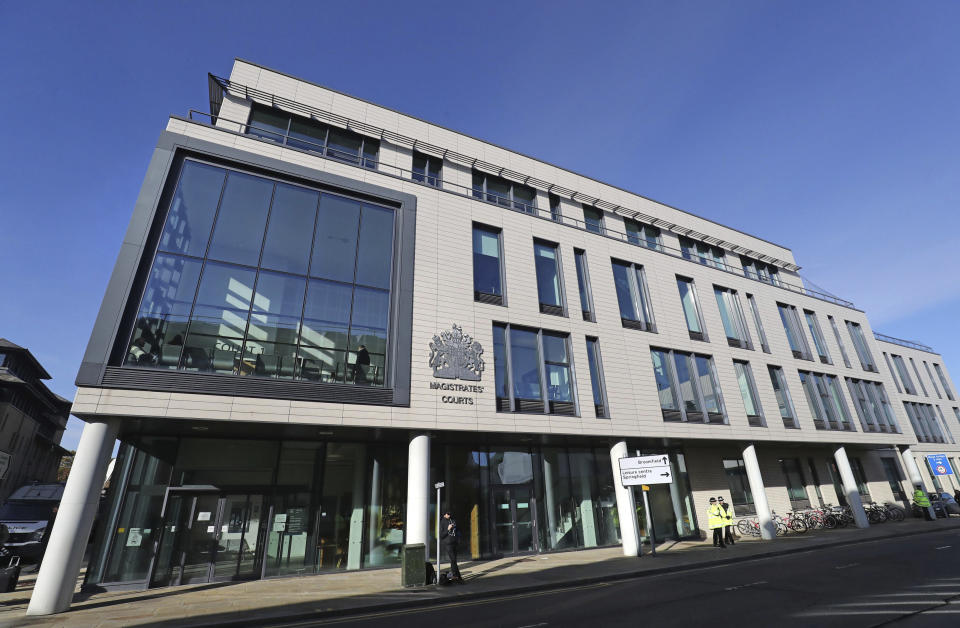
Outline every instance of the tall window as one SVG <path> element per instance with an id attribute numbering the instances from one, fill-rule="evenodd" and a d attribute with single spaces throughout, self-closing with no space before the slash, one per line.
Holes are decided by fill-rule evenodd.
<path id="1" fill-rule="evenodd" d="M 814 345 L 821 362 L 827 364 L 832 364 L 826 344 L 817 318 L 815 312 L 808 310 L 804 310 L 804 316 L 809 330 L 814 341 Z"/>
<path id="2" fill-rule="evenodd" d="M 548 197 L 549 202 L 551 219 L 557 222 L 562 222 L 561 200 L 559 196 L 553 194 L 549 194 Z"/>
<path id="3" fill-rule="evenodd" d="M 606 401 L 605 390 L 599 344 L 597 338 L 586 337 L 588 359 L 595 412 L 598 418 L 605 418 L 609 417 Z"/>
<path id="4" fill-rule="evenodd" d="M 635 264 L 613 260 L 612 266 L 622 325 L 629 328 L 647 331 L 655 331 L 654 322 L 642 266 Z"/>
<path id="5" fill-rule="evenodd" d="M 651 349 L 654 373 L 663 415 L 665 421 L 702 422 L 720 424 L 726 423 L 721 397 L 711 356 L 661 349 Z"/>
<path id="6" fill-rule="evenodd" d="M 497 176 L 474 170 L 472 175 L 473 197 L 489 202 L 535 215 L 537 214 L 536 203 L 536 192 L 534 188 Z"/>
<path id="7" fill-rule="evenodd" d="M 875 364 L 860 325 L 854 322 L 846 321 L 847 328 L 852 340 L 863 370 L 874 372 L 878 372 L 877 368 Z"/>
<path id="8" fill-rule="evenodd" d="M 501 324 L 494 324 L 494 348 L 495 384 L 498 411 L 526 413 L 544 413 L 575 416 L 576 412 L 568 339 L 565 334 Z"/>
<path id="9" fill-rule="evenodd" d="M 603 212 L 595 207 L 587 206 L 583 206 L 585 228 L 589 231 L 601 234 L 605 233 L 603 221 Z"/>
<path id="10" fill-rule="evenodd" d="M 682 307 L 690 338 L 697 340 L 706 340 L 706 334 L 695 288 L 693 280 L 688 278 L 677 276 L 677 283 Z"/>
<path id="11" fill-rule="evenodd" d="M 810 504 L 805 481 L 799 459 L 795 458 L 780 459 L 781 468 L 786 482 L 788 494 L 792 507 L 797 508 L 809 508 Z"/>
<path id="12" fill-rule="evenodd" d="M 843 342 L 838 328 L 834 318 L 829 315 L 827 317 L 833 332 L 836 341 L 841 353 L 844 364 L 847 368 L 851 368 L 851 363 Z"/>
<path id="13" fill-rule="evenodd" d="M 881 432 L 898 433 L 899 429 L 882 385 L 883 384 L 851 378 L 846 378 L 847 385 L 864 432 Z"/>
<path id="14" fill-rule="evenodd" d="M 541 313 L 564 316 L 564 301 L 559 262 L 559 249 L 556 244 L 539 241 L 534 241 L 534 258 L 538 289 L 539 307 Z"/>
<path id="15" fill-rule="evenodd" d="M 574 251 L 580 301 L 583 320 L 590 321 L 595 321 L 589 275 L 585 251 L 576 248 Z"/>
<path id="16" fill-rule="evenodd" d="M 731 500 L 738 515 L 752 515 L 756 513 L 754 502 L 746 472 L 744 463 L 742 459 L 724 459 L 723 462 L 724 471 L 727 478 L 729 490 L 730 490 Z"/>
<path id="17" fill-rule="evenodd" d="M 889 371 L 891 375 L 891 379 L 894 381 L 896 389 L 898 393 L 903 393 L 903 390 L 898 379 L 892 362 L 886 352 L 883 352 L 883 356 Z"/>
<path id="18" fill-rule="evenodd" d="M 883 456 L 881 460 L 892 493 L 896 499 L 905 502 L 909 499 L 903 489 L 902 482 L 904 478 L 894 458 Z"/>
<path id="19" fill-rule="evenodd" d="M 903 385 L 904 390 L 906 394 L 915 395 L 917 392 L 901 355 L 891 354 L 892 359 L 897 372 Z"/>
<path id="20" fill-rule="evenodd" d="M 866 478 L 866 475 L 861 461 L 859 457 L 851 457 L 851 467 L 857 487 L 858 492 L 863 500 L 868 501 L 871 499 Z"/>
<path id="21" fill-rule="evenodd" d="M 733 362 L 738 384 L 743 402 L 749 425 L 757 427 L 764 427 L 765 423 L 758 397 L 751 368 L 748 362 L 738 361 Z"/>
<path id="22" fill-rule="evenodd" d="M 428 155 L 414 151 L 413 156 L 413 161 L 412 180 L 420 182 L 435 187 L 441 187 L 442 158 Z"/>
<path id="23" fill-rule="evenodd" d="M 503 270 L 501 260 L 501 230 L 477 224 L 473 225 L 473 257 L 474 297 L 476 301 L 499 305 L 503 305 Z"/>
<path id="24" fill-rule="evenodd" d="M 939 399 L 942 399 L 942 396 L 928 364 L 926 361 L 923 361 L 924 366 L 928 377 Z"/>
<path id="25" fill-rule="evenodd" d="M 793 404 L 782 368 L 772 365 L 767 367 L 784 426 L 788 428 L 799 428 Z"/>
<path id="26" fill-rule="evenodd" d="M 274 141 L 294 148 L 315 152 L 330 158 L 373 169 L 377 167 L 379 140 L 364 136 L 349 130 L 337 128 L 312 119 L 305 118 L 276 109 L 256 104 L 252 108 L 249 122 L 246 130 L 247 134 Z"/>
<path id="27" fill-rule="evenodd" d="M 909 360 L 914 374 L 917 380 L 924 395 L 925 396 L 929 397 L 927 390 L 914 360 L 911 356 Z"/>
<path id="28" fill-rule="evenodd" d="M 793 306 L 777 303 L 778 310 L 788 341 L 791 350 L 795 358 L 807 360 L 812 360 L 809 347 L 798 316 L 797 309 Z"/>
<path id="29" fill-rule="evenodd" d="M 755 298 L 750 294 L 746 294 L 746 296 L 755 324 L 761 343 L 761 347 L 763 352 L 767 353 L 771 352 Z"/>
<path id="30" fill-rule="evenodd" d="M 729 346 L 752 349 L 752 345 L 742 308 L 736 291 L 714 285 L 715 294 Z"/>
<path id="31" fill-rule="evenodd" d="M 390 299 L 394 214 L 391 209 L 338 195 L 186 160 L 167 214 L 130 343 L 127 364 L 143 367 L 187 370 L 249 376 L 382 386 L 384 381 Z"/>
<path id="32" fill-rule="evenodd" d="M 930 405 L 911 402 L 903 402 L 906 411 L 917 438 L 920 442 L 933 443 L 945 443 L 945 438 Z"/>
<path id="33" fill-rule="evenodd" d="M 778 271 L 775 266 L 744 256 L 740 256 L 741 263 L 745 277 L 776 285 L 780 284 Z"/>
<path id="34" fill-rule="evenodd" d="M 945 394 L 950 401 L 954 401 L 955 399 L 950 385 L 940 365 L 935 362 L 933 365 Z"/>
<path id="35" fill-rule="evenodd" d="M 628 242 L 656 250 L 660 250 L 660 237 L 661 233 L 658 228 L 630 219 L 624 219 L 624 223 Z"/>
<path id="36" fill-rule="evenodd" d="M 725 269 L 724 256 L 724 252 L 721 248 L 710 245 L 705 242 L 693 240 L 680 235 L 679 240 L 681 248 L 682 258 L 698 262 L 701 264 L 710 266 L 716 268 Z"/>
<path id="37" fill-rule="evenodd" d="M 825 430 L 854 431 L 853 425 L 848 414 L 845 402 L 835 376 L 799 371 L 799 375 L 813 416 L 816 429 Z"/>
<path id="38" fill-rule="evenodd" d="M 934 406 L 944 433 L 951 444 L 955 444 L 954 438 L 941 409 L 939 406 Z"/>

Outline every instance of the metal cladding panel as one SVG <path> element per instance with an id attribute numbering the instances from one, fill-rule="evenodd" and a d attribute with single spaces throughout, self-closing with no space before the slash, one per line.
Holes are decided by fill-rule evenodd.
<path id="1" fill-rule="evenodd" d="M 106 367 L 102 387 L 111 388 L 262 398 L 377 405 L 394 405 L 393 389 L 326 383 L 290 381 L 177 371 L 164 371 L 115 367 Z"/>

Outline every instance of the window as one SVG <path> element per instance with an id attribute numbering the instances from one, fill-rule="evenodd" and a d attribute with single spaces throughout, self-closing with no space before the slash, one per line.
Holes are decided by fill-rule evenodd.
<path id="1" fill-rule="evenodd" d="M 951 444 L 955 444 L 954 438 L 941 409 L 939 406 L 935 406 L 935 408 L 939 418 L 941 427 L 942 427 L 944 433 Z"/>
<path id="2" fill-rule="evenodd" d="M 863 370 L 874 372 L 878 372 L 860 325 L 854 322 L 846 321 L 847 328 L 852 340 Z"/>
<path id="3" fill-rule="evenodd" d="M 911 402 L 904 402 L 904 406 L 918 441 L 929 443 L 944 443 L 945 441 L 942 431 L 936 420 L 936 418 L 931 405 Z"/>
<path id="4" fill-rule="evenodd" d="M 660 239 L 661 232 L 658 228 L 630 219 L 624 219 L 624 223 L 628 242 L 655 250 L 661 250 Z"/>
<path id="5" fill-rule="evenodd" d="M 889 357 L 886 352 L 883 352 L 884 358 L 891 375 L 891 379 L 894 381 L 897 392 L 902 394 L 903 390 L 897 377 L 892 363 Z"/>
<path id="6" fill-rule="evenodd" d="M 722 402 L 711 356 L 661 349 L 651 349 L 654 373 L 663 415 L 665 421 L 703 422 L 718 424 L 726 423 Z"/>
<path id="7" fill-rule="evenodd" d="M 830 324 L 838 346 L 839 347 L 844 364 L 847 368 L 851 368 L 851 363 L 838 329 L 835 320 L 832 316 L 828 315 L 827 317 Z"/>
<path id="8" fill-rule="evenodd" d="M 844 399 L 835 376 L 799 371 L 800 378 L 809 406 L 814 417 L 814 423 L 817 430 L 854 431 L 853 425 L 848 414 Z"/>
<path id="9" fill-rule="evenodd" d="M 745 294 L 750 307 L 761 344 L 762 351 L 769 354 L 771 351 L 768 344 L 767 339 L 757 304 L 752 294 Z"/>
<path id="10" fill-rule="evenodd" d="M 590 285 L 585 251 L 576 248 L 574 251 L 580 301 L 583 320 L 594 322 L 595 318 L 593 310 L 592 295 Z"/>
<path id="11" fill-rule="evenodd" d="M 779 314 L 786 334 L 791 351 L 796 358 L 807 360 L 812 360 L 810 353 L 809 347 L 798 316 L 797 309 L 793 306 L 777 303 Z"/>
<path id="12" fill-rule="evenodd" d="M 764 419 L 758 397 L 751 368 L 748 362 L 734 361 L 733 363 L 737 379 L 749 425 L 756 427 L 765 427 Z"/>
<path id="13" fill-rule="evenodd" d="M 564 300 L 559 262 L 559 250 L 556 244 L 534 240 L 534 259 L 538 290 L 539 306 L 540 312 L 553 315 L 564 316 Z"/>
<path id="14" fill-rule="evenodd" d="M 715 268 L 725 269 L 724 257 L 724 253 L 723 249 L 708 244 L 704 242 L 694 240 L 680 235 L 679 240 L 681 248 L 681 252 L 684 259 L 695 261 Z"/>
<path id="15" fill-rule="evenodd" d="M 595 207 L 587 206 L 583 206 L 584 218 L 584 222 L 586 230 L 596 233 L 601 234 L 605 233 L 603 221 L 603 212 Z"/>
<path id="16" fill-rule="evenodd" d="M 954 407 L 953 406 L 953 411 L 958 422 L 959 424 L 960 422 L 960 408 Z"/>
<path id="17" fill-rule="evenodd" d="M 442 168 L 442 158 L 428 155 L 415 151 L 413 152 L 413 161 L 412 180 L 420 182 L 435 187 L 442 187 L 442 182 L 441 176 Z"/>
<path id="18" fill-rule="evenodd" d="M 815 312 L 808 310 L 804 310 L 804 314 L 807 325 L 814 341 L 814 345 L 817 351 L 820 361 L 825 364 L 832 364 L 822 332 L 817 318 Z"/>
<path id="19" fill-rule="evenodd" d="M 869 491 L 866 479 L 866 475 L 861 460 L 857 457 L 853 457 L 851 460 L 851 469 L 853 473 L 855 481 L 857 485 L 857 489 L 863 501 L 871 501 L 871 497 Z"/>
<path id="20" fill-rule="evenodd" d="M 588 360 L 595 411 L 597 418 L 605 418 L 609 417 L 605 396 L 605 389 L 602 370 L 599 344 L 596 338 L 586 337 Z"/>
<path id="21" fill-rule="evenodd" d="M 744 463 L 742 459 L 723 459 L 723 466 L 735 511 L 740 515 L 755 515 L 756 511 L 752 494 L 746 472 Z"/>
<path id="22" fill-rule="evenodd" d="M 919 371 L 913 358 L 911 356 L 909 359 L 913 371 L 919 384 L 924 396 L 929 397 L 929 395 L 927 391 L 924 383 L 920 375 Z"/>
<path id="23" fill-rule="evenodd" d="M 928 377 L 939 399 L 943 399 L 939 389 L 928 364 L 926 361 L 923 361 L 924 366 Z"/>
<path id="24" fill-rule="evenodd" d="M 568 340 L 566 335 L 549 331 L 499 324 L 494 324 L 494 354 L 497 407 L 498 411 L 526 413 L 543 413 L 576 416 Z"/>
<path id="25" fill-rule="evenodd" d="M 939 379 L 944 392 L 950 401 L 954 401 L 955 399 L 950 386 L 944 373 L 939 364 L 935 363 L 933 365 Z"/>
<path id="26" fill-rule="evenodd" d="M 743 271 L 745 276 L 752 279 L 757 280 L 776 285 L 780 284 L 778 270 L 775 266 L 741 255 L 740 258 Z"/>
<path id="27" fill-rule="evenodd" d="M 786 487 L 792 508 L 810 508 L 810 503 L 808 494 L 806 490 L 806 485 L 799 459 L 793 458 L 787 458 L 779 460 L 786 483 Z"/>
<path id="28" fill-rule="evenodd" d="M 474 297 L 476 301 L 498 305 L 502 305 L 504 301 L 503 282 L 503 270 L 501 260 L 501 230 L 474 223 L 473 230 L 473 257 Z"/>
<path id="29" fill-rule="evenodd" d="M 784 373 L 781 367 L 770 365 L 768 369 L 769 374 L 784 426 L 788 428 L 799 428 L 792 400 L 787 385 Z"/>
<path id="30" fill-rule="evenodd" d="M 356 165 L 376 169 L 378 159 L 379 141 L 351 131 L 327 125 L 319 121 L 290 114 L 277 109 L 255 104 L 252 109 L 247 130 L 247 134 L 274 141 L 298 149 L 315 152 L 328 157 Z"/>
<path id="31" fill-rule="evenodd" d="M 907 496 L 904 491 L 902 486 L 903 476 L 894 458 L 884 456 L 880 458 L 892 493 L 896 499 L 905 502 L 908 500 Z"/>
<path id="32" fill-rule="evenodd" d="M 514 182 L 504 178 L 474 170 L 472 175 L 473 197 L 530 214 L 536 215 L 536 192 L 534 188 Z"/>
<path id="33" fill-rule="evenodd" d="M 272 378 L 382 386 L 385 376 L 392 269 L 393 210 L 339 195 L 186 160 L 183 165 L 141 300 L 126 358 L 126 365 Z"/>
<path id="34" fill-rule="evenodd" d="M 613 260 L 612 266 L 622 325 L 629 328 L 655 332 L 655 328 L 642 266 L 625 262 Z"/>
<path id="35" fill-rule="evenodd" d="M 714 290 L 729 346 L 752 349 L 752 344 L 740 302 L 736 291 L 714 285 Z"/>
<path id="36" fill-rule="evenodd" d="M 707 338 L 703 321 L 693 280 L 688 278 L 677 276 L 677 283 L 682 307 L 690 338 L 696 340 L 706 340 Z"/>
<path id="37" fill-rule="evenodd" d="M 909 373 L 901 355 L 891 354 L 893 361 L 893 363 L 899 376 L 906 394 L 915 395 L 917 392 L 910 377 Z"/>
<path id="38" fill-rule="evenodd" d="M 851 378 L 846 378 L 848 388 L 864 432 L 881 432 L 898 433 L 899 429 L 882 385 L 883 384 Z"/>
<path id="39" fill-rule="evenodd" d="M 549 194 L 548 197 L 549 202 L 551 219 L 557 222 L 562 222 L 561 201 L 559 196 L 553 194 Z"/>
<path id="40" fill-rule="evenodd" d="M 808 458 L 808 467 L 810 471 L 812 481 L 820 507 L 824 507 L 824 502 L 820 485 L 820 481 L 815 462 L 813 458 Z"/>

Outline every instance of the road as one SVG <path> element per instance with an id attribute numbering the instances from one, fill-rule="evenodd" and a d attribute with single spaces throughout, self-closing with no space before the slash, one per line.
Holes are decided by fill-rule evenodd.
<path id="1" fill-rule="evenodd" d="M 943 532 L 806 552 L 684 572 L 533 593 L 324 620 L 275 624 L 289 628 L 324 626 L 391 628 L 446 626 L 458 628 L 548 628 L 582 626 L 602 628 L 623 626 L 657 628 L 680 626 L 686 628 L 742 626 L 811 627 L 960 627 L 960 531 Z"/>

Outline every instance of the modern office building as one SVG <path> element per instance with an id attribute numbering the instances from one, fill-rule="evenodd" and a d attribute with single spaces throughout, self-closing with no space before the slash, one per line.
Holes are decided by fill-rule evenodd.
<path id="1" fill-rule="evenodd" d="M 18 488 L 26 484 L 56 482 L 61 457 L 68 452 L 59 445 L 70 414 L 70 402 L 49 390 L 42 380 L 49 380 L 50 376 L 29 350 L 4 338 L 0 338 L 0 504 Z"/>
<path id="2" fill-rule="evenodd" d="M 781 512 L 809 504 L 902 499 L 922 477 L 915 460 L 919 452 L 960 451 L 947 431 L 960 433 L 955 392 L 940 358 L 925 348 L 878 341 L 865 314 L 848 301 L 805 287 L 790 249 L 545 162 L 239 59 L 228 78 L 209 76 L 210 111 L 171 117 L 155 149 L 78 376 L 74 413 L 87 422 L 68 487 L 72 526 L 56 527 L 29 612 L 55 612 L 67 608 L 89 520 L 114 439 L 122 444 L 86 576 L 86 586 L 129 588 L 398 566 L 403 543 L 432 543 L 435 509 L 432 484 L 445 481 L 442 500 L 460 521 L 466 554 L 475 558 L 619 545 L 635 556 L 641 539 L 697 538 L 705 526 L 701 514 L 710 495 L 727 495 L 739 514 Z M 651 531 L 631 491 L 620 485 L 618 459 L 638 452 L 666 455 L 674 481 L 651 490 Z M 912 357 L 932 393 L 934 376 L 944 398 L 901 394 L 884 354 Z"/>

